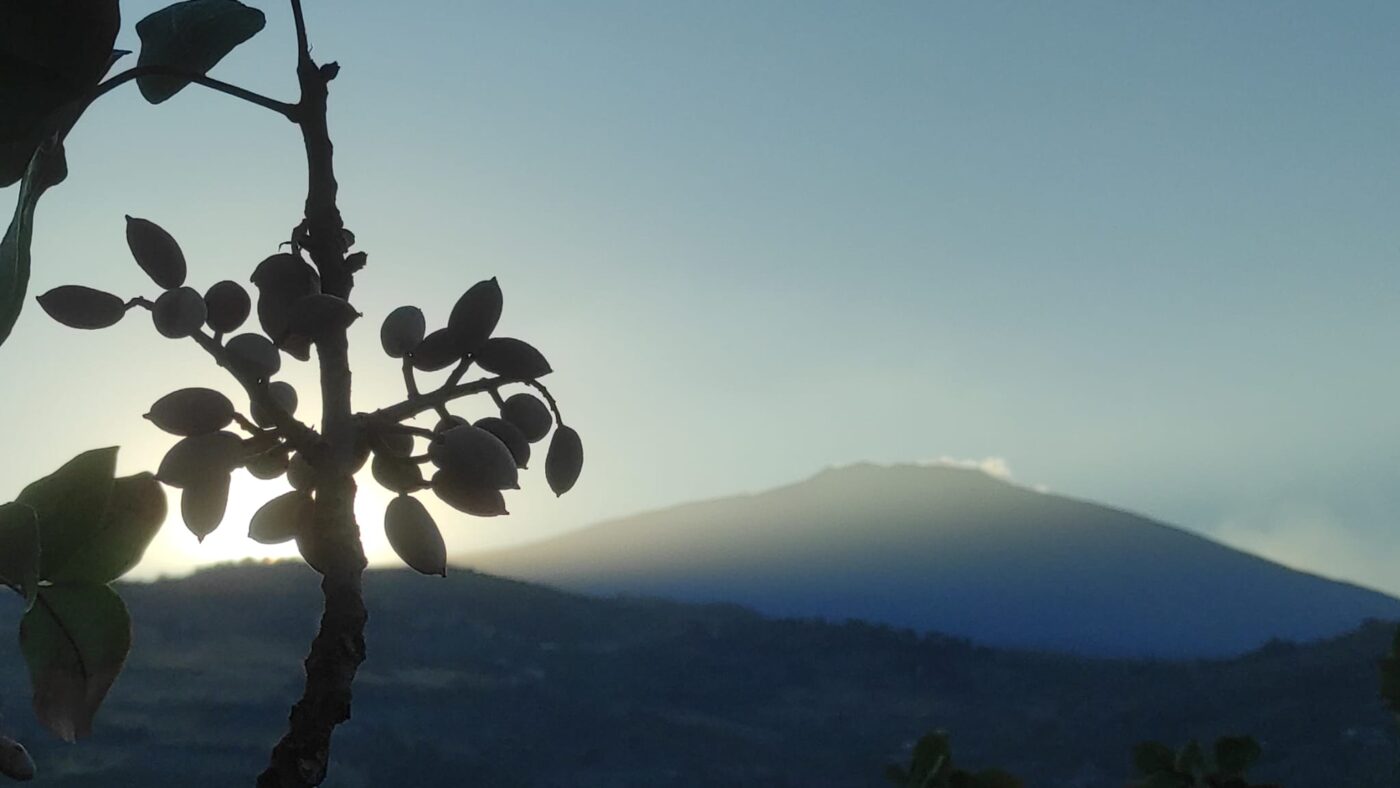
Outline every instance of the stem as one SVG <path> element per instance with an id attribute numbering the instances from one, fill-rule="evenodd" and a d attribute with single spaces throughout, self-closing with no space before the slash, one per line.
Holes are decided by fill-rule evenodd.
<path id="1" fill-rule="evenodd" d="M 312 459 L 317 491 L 313 522 L 299 543 L 304 556 L 322 575 L 324 606 L 319 629 L 304 664 L 306 679 L 303 695 L 290 711 L 288 731 L 273 749 L 268 768 L 258 777 L 258 788 L 300 788 L 319 785 L 325 779 L 333 730 L 350 717 L 353 679 L 365 656 L 364 628 L 367 620 L 361 585 L 366 561 L 353 509 L 356 488 L 352 473 L 357 426 L 350 409 L 351 381 L 346 333 L 342 330 L 317 341 L 323 409 L 322 431 L 328 444 L 329 456 Z M 300 100 L 293 117 L 302 130 L 308 165 L 308 187 L 301 244 L 320 272 L 323 292 L 348 300 L 354 281 L 344 263 L 345 245 L 342 220 L 336 205 L 337 186 L 333 166 L 333 148 L 326 123 L 328 84 L 336 69 L 319 69 L 311 58 L 301 0 L 291 0 L 297 35 Z"/>
<path id="2" fill-rule="evenodd" d="M 200 74 L 196 74 L 165 66 L 148 65 L 134 67 L 118 74 L 100 84 L 84 105 L 84 109 L 96 100 L 116 88 L 128 82 L 147 76 L 168 76 L 186 79 L 193 83 L 273 111 L 292 121 L 296 121 L 297 106 L 266 97 L 253 91 Z"/>
<path id="3" fill-rule="evenodd" d="M 266 386 L 240 371 L 225 348 L 200 329 L 190 337 L 207 352 L 239 382 L 251 400 L 272 415 L 275 426 L 293 447 L 311 457 L 322 454 L 321 439 L 314 430 L 298 421 L 283 409 L 281 405 L 268 394 Z M 145 299 L 132 299 L 136 301 Z"/>
<path id="4" fill-rule="evenodd" d="M 505 385 L 523 382 L 515 379 L 500 377 L 482 379 L 450 387 L 444 386 L 431 392 L 410 397 L 396 404 L 382 408 L 367 415 L 373 419 L 397 422 L 443 406 L 448 402 L 466 396 L 491 391 Z"/>

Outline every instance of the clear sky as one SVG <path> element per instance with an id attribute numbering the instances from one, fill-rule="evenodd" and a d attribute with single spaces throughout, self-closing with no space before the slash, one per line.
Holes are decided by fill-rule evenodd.
<path id="1" fill-rule="evenodd" d="M 417 303 L 439 324 L 467 285 L 495 274 L 507 296 L 502 331 L 536 342 L 558 370 L 549 383 L 587 442 L 588 463 L 577 491 L 556 502 L 536 468 L 506 519 L 438 518 L 454 550 L 503 545 L 664 504 L 776 486 L 840 463 L 999 458 L 1019 481 L 1145 513 L 1306 568 L 1400 593 L 1400 7 L 1393 3 L 613 2 L 382 2 L 306 0 L 316 55 L 343 64 L 331 98 L 344 214 L 371 258 L 357 290 L 356 407 L 368 410 L 401 397 L 396 366 L 378 353 L 377 322 L 393 306 Z M 245 276 L 296 224 L 304 194 L 300 138 L 271 113 L 194 88 L 155 108 L 127 89 L 98 105 L 70 139 L 71 178 L 40 205 L 33 293 L 75 282 L 133 295 L 153 290 L 125 251 L 122 214 L 153 218 L 183 241 L 195 286 Z M 0 455 L 0 501 L 82 449 L 120 443 L 123 471 L 153 469 L 170 440 L 139 417 L 159 395 L 189 384 L 231 388 L 192 343 L 161 339 L 140 314 L 108 332 L 74 332 L 50 322 L 32 302 L 0 356 L 7 451 Z M 149 576 L 253 552 L 243 535 L 247 514 L 281 488 L 242 477 L 224 528 L 199 547 L 174 517 L 139 572 Z M 261 2 L 269 27 L 213 73 L 278 98 L 293 96 L 291 21 L 282 2 Z M 371 551 L 384 558 L 377 490 L 361 506 Z M 126 1 L 123 45 L 136 49 L 131 24 L 163 3 Z M 312 400 L 312 368 L 289 360 L 290 379 Z"/>

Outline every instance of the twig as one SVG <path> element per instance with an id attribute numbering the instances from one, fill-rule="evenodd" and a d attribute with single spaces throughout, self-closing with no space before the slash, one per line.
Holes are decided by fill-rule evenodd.
<path id="1" fill-rule="evenodd" d="M 408 398 L 398 403 L 377 410 L 367 415 L 379 420 L 399 422 L 430 410 L 434 410 L 453 400 L 463 397 L 490 391 L 505 385 L 524 382 L 512 378 L 497 377 L 484 378 L 450 387 L 444 386 L 431 392 Z"/>
<path id="2" fill-rule="evenodd" d="M 196 74 L 165 66 L 153 65 L 133 67 L 117 74 L 99 84 L 83 105 L 83 109 L 112 90 L 131 81 L 148 76 L 164 76 L 185 79 L 192 83 L 242 100 L 275 112 L 294 122 L 297 118 L 298 106 L 276 100 L 247 89 L 200 74 Z"/>

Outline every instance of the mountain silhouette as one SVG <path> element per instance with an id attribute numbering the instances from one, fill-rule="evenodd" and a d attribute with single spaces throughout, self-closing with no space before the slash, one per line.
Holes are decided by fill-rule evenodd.
<path id="1" fill-rule="evenodd" d="M 1240 654 L 1274 639 L 1304 641 L 1340 634 L 1368 618 L 1400 618 L 1400 600 L 1372 590 L 1290 569 L 1173 526 L 1114 508 L 1024 488 L 975 470 L 940 466 L 863 464 L 826 471 L 799 483 L 760 493 L 684 505 L 610 521 L 529 545 L 457 557 L 456 563 L 478 570 L 589 593 L 653 596 L 692 602 L 733 602 L 776 616 L 863 620 L 963 637 L 982 644 L 1103 656 L 1218 657 Z"/>

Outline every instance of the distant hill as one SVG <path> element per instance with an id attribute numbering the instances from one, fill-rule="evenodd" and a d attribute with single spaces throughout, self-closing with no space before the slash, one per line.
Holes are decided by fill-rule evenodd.
<path id="1" fill-rule="evenodd" d="M 1131 771 L 1130 747 L 1153 737 L 1179 745 L 1189 738 L 1250 731 L 1266 743 L 1257 777 L 1295 788 L 1391 788 L 1400 783 L 1394 721 L 1378 701 L 1376 663 L 1394 627 L 1374 623 L 1342 637 L 1305 646 L 1279 642 L 1233 661 L 1173 663 L 1100 660 L 981 648 L 960 640 L 865 624 L 770 620 L 731 605 L 694 606 L 637 599 L 595 599 L 459 570 L 442 579 L 379 570 L 366 576 L 369 655 L 356 684 L 354 718 L 337 732 L 329 787 L 520 788 L 867 788 L 880 785 L 885 764 L 904 759 L 917 736 L 939 726 L 950 730 L 959 762 L 972 768 L 1002 765 L 1036 788 L 1122 788 Z M 98 718 L 94 738 L 67 746 L 38 731 L 28 707 L 27 679 L 13 637 L 0 639 L 0 728 L 31 746 L 43 772 L 34 785 L 50 788 L 238 787 L 250 785 L 284 726 L 289 703 L 299 694 L 302 658 L 319 614 L 318 576 L 301 565 L 221 567 L 178 580 L 122 588 L 135 620 L 135 650 Z M 0 620 L 13 622 L 20 605 L 6 596 Z"/>
<path id="2" fill-rule="evenodd" d="M 974 470 L 910 465 L 887 467 L 866 464 L 827 471 L 805 481 L 763 493 L 690 504 L 599 524 L 545 541 L 502 551 L 458 556 L 458 563 L 487 572 L 597 594 L 639 594 L 687 601 L 739 603 L 770 615 L 865 620 L 970 638 L 982 644 L 1109 656 L 1207 657 L 1240 654 L 1273 638 L 1309 640 L 1348 631 L 1367 618 L 1400 618 L 1400 600 L 1374 591 L 1289 569 L 1181 529 L 1110 507 L 1022 488 Z"/>

